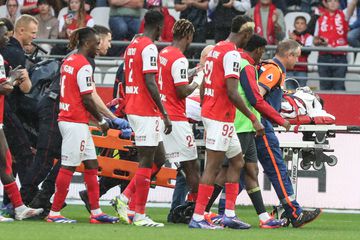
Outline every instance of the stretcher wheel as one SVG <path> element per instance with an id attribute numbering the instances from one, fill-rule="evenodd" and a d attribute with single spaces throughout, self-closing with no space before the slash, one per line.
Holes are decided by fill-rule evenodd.
<path id="1" fill-rule="evenodd" d="M 320 170 L 324 167 L 324 163 L 319 161 L 314 161 L 313 164 L 313 168 L 316 170 Z"/>
<path id="2" fill-rule="evenodd" d="M 337 164 L 338 160 L 336 156 L 334 155 L 330 155 L 329 157 L 330 159 L 331 160 L 326 163 L 330 166 L 335 166 Z"/>
<path id="3" fill-rule="evenodd" d="M 304 160 L 300 162 L 300 167 L 304 170 L 309 170 L 311 166 L 311 163 L 307 161 L 304 161 Z"/>

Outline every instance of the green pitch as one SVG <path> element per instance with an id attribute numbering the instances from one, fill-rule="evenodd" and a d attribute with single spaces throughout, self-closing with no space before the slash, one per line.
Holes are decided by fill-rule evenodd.
<path id="1" fill-rule="evenodd" d="M 237 212 L 240 218 L 252 224 L 252 229 L 248 230 L 234 230 L 228 229 L 221 231 L 214 231 L 194 229 L 188 229 L 187 225 L 179 224 L 168 224 L 163 228 L 144 228 L 119 224 L 95 225 L 88 223 L 88 214 L 83 206 L 68 206 L 62 213 L 64 216 L 78 220 L 78 224 L 62 224 L 46 223 L 45 221 L 35 220 L 10 223 L 0 223 L 0 240 L 15 240 L 20 239 L 33 240 L 52 240 L 61 239 L 65 240 L 76 239 L 118 240 L 129 240 L 133 239 L 140 240 L 174 240 L 178 239 L 185 240 L 206 239 L 227 240 L 238 239 L 243 240 L 247 239 L 256 240 L 254 239 L 281 240 L 287 239 L 294 240 L 309 240 L 307 239 L 326 240 L 339 239 L 343 240 L 350 239 L 360 239 L 360 214 L 336 214 L 324 213 L 315 221 L 300 229 L 295 229 L 291 227 L 279 229 L 259 229 L 257 217 L 252 207 L 239 207 Z M 155 220 L 165 222 L 168 210 L 163 208 L 150 208 L 147 213 Z M 114 214 L 112 207 L 103 207 L 103 210 L 110 214 Z"/>

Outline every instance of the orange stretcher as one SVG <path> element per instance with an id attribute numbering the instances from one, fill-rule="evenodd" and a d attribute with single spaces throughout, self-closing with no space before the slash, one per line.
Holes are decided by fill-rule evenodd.
<path id="1" fill-rule="evenodd" d="M 98 159 L 99 167 L 98 175 L 130 181 L 135 174 L 138 168 L 138 163 L 136 162 L 119 159 L 103 156 L 98 156 L 97 159 Z M 123 139 L 119 138 L 121 131 L 113 129 L 109 129 L 106 136 L 102 136 L 93 134 L 100 131 L 98 128 L 90 126 L 90 131 L 92 134 L 93 140 L 96 147 L 128 152 L 130 147 L 135 147 L 134 143 L 130 140 Z M 150 183 L 155 185 L 170 188 L 174 188 L 174 184 L 171 183 L 171 180 L 176 180 L 177 171 L 175 169 L 164 167 L 163 166 L 157 175 L 156 174 L 156 179 Z M 84 172 L 84 167 L 82 163 L 76 170 L 78 172 Z"/>

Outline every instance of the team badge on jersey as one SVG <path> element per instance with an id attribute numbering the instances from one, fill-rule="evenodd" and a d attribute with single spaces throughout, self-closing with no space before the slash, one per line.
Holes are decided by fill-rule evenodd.
<path id="1" fill-rule="evenodd" d="M 186 69 L 181 69 L 180 72 L 180 76 L 182 79 L 186 79 Z"/>
<path id="2" fill-rule="evenodd" d="M 152 66 L 156 66 L 156 57 L 150 57 L 150 65 Z"/>
<path id="3" fill-rule="evenodd" d="M 234 62 L 233 67 L 233 71 L 235 72 L 239 72 L 239 68 L 240 64 L 238 62 Z"/>

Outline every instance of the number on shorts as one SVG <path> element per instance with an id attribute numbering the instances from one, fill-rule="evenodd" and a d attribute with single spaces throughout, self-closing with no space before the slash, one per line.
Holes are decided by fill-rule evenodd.
<path id="1" fill-rule="evenodd" d="M 84 151 L 85 147 L 85 142 L 86 141 L 82 140 L 80 146 L 80 150 L 81 152 Z"/>
<path id="2" fill-rule="evenodd" d="M 159 132 L 159 120 L 156 120 L 155 124 L 156 122 L 156 129 L 155 127 L 156 132 Z"/>
<path id="3" fill-rule="evenodd" d="M 232 126 L 230 126 L 226 124 L 224 126 L 223 124 L 223 129 L 222 134 L 223 136 L 227 136 L 231 138 L 234 131 L 234 127 Z"/>
<path id="4" fill-rule="evenodd" d="M 191 135 L 187 135 L 189 136 L 186 136 L 186 140 L 188 141 L 188 147 L 193 147 L 194 146 L 193 142 L 194 143 L 193 139 Z"/>

